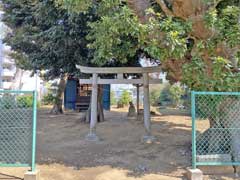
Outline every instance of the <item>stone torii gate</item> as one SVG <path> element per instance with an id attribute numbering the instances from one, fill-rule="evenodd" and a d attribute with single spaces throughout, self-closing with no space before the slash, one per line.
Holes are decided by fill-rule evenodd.
<path id="1" fill-rule="evenodd" d="M 86 138 L 87 140 L 92 141 L 98 141 L 99 139 L 96 133 L 97 115 L 98 84 L 134 84 L 138 86 L 143 83 L 144 91 L 144 124 L 146 132 L 142 139 L 145 142 L 150 142 L 154 141 L 154 137 L 151 133 L 151 122 L 150 111 L 149 88 L 149 84 L 161 84 L 163 80 L 157 79 L 152 79 L 149 77 L 149 73 L 156 73 L 162 71 L 161 67 L 156 66 L 154 67 L 113 67 L 115 68 L 109 67 L 105 67 L 101 68 L 97 67 L 89 67 L 81 66 L 77 65 L 76 67 L 80 70 L 81 73 L 92 74 L 92 78 L 88 79 L 80 79 L 80 84 L 92 84 L 91 110 L 90 131 Z M 97 76 L 101 74 L 115 74 L 117 75 L 115 79 L 102 79 Z M 124 78 L 124 74 L 141 74 L 143 77 L 136 79 L 128 79 Z M 138 101 L 139 103 L 139 98 Z"/>

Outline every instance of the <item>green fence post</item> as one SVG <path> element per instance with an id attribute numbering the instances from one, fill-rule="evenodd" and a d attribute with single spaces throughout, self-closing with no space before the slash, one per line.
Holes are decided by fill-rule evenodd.
<path id="1" fill-rule="evenodd" d="M 35 165 L 36 159 L 36 134 L 37 118 L 37 91 L 33 91 L 33 125 L 32 134 L 33 132 L 32 137 L 32 161 L 31 170 L 33 173 L 36 169 Z"/>
<path id="2" fill-rule="evenodd" d="M 195 119 L 196 121 L 195 102 L 195 93 L 193 90 L 191 93 L 191 105 L 192 109 L 191 107 L 192 121 L 192 168 L 195 169 L 196 169 L 196 123 Z"/>

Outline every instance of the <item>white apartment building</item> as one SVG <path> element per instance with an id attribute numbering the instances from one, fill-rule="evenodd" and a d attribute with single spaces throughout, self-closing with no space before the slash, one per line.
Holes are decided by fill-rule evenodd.
<path id="1" fill-rule="evenodd" d="M 41 87 L 42 89 L 43 82 L 40 78 L 40 77 L 35 78 L 37 77 L 32 76 L 32 72 L 30 71 L 25 71 L 16 67 L 14 59 L 10 58 L 11 49 L 10 47 L 3 44 L 1 40 L 0 41 L 0 89 L 5 90 L 23 90 L 30 91 L 35 90 L 37 84 L 37 87 L 39 92 Z M 37 79 L 37 83 L 36 85 L 36 81 Z"/>
<path id="2" fill-rule="evenodd" d="M 40 95 L 41 93 L 41 89 L 43 89 L 43 81 L 38 76 L 37 78 L 32 76 L 32 72 L 28 71 L 25 71 L 16 67 L 15 62 L 10 56 L 11 52 L 12 52 L 11 47 L 5 45 L 2 40 L 9 29 L 1 22 L 1 20 L 3 13 L 4 12 L 0 11 L 0 90 L 21 90 L 30 91 L 35 90 L 36 86 L 39 93 Z"/>
<path id="3" fill-rule="evenodd" d="M 4 45 L 0 45 L 1 46 L 2 46 L 0 54 L 1 58 L 0 63 L 0 70 L 1 82 L 2 80 L 0 89 L 8 90 L 12 89 L 12 84 L 13 84 L 16 71 L 16 67 L 13 59 L 11 59 L 9 55 L 10 53 L 10 47 Z"/>
<path id="4" fill-rule="evenodd" d="M 8 28 L 1 22 L 1 20 L 3 13 L 4 12 L 0 11 L 0 89 L 9 90 L 11 89 L 13 80 L 15 75 L 16 69 L 14 62 L 10 57 L 11 49 L 9 46 L 4 45 L 2 39 L 4 38 L 4 34 L 5 34 Z"/>
<path id="5" fill-rule="evenodd" d="M 16 67 L 14 59 L 10 58 L 11 49 L 9 46 L 5 46 L 0 39 L 0 90 L 14 90 L 31 91 L 35 90 L 37 88 L 38 93 L 38 97 L 39 99 L 43 96 L 45 91 L 44 84 L 43 80 L 38 76 L 36 80 L 36 76 L 31 76 L 33 75 L 31 71 L 25 71 Z"/>

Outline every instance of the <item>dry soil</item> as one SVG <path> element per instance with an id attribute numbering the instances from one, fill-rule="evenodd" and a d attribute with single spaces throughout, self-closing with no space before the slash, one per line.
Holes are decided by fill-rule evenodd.
<path id="1" fill-rule="evenodd" d="M 146 144 L 141 142 L 141 138 L 144 134 L 143 122 L 132 119 L 128 119 L 125 110 L 114 109 L 110 112 L 105 112 L 105 117 L 106 121 L 97 125 L 97 133 L 102 140 L 96 143 L 84 141 L 89 129 L 89 125 L 80 121 L 82 114 L 75 112 L 67 112 L 63 115 L 48 115 L 49 109 L 40 109 L 38 114 L 37 151 L 37 167 L 41 173 L 41 180 L 180 180 L 184 180 L 187 167 L 191 167 L 191 120 L 189 116 L 183 114 L 179 115 L 169 115 L 169 113 L 164 113 L 160 115 L 156 115 L 152 117 L 152 131 L 157 140 L 154 144 Z M 207 180 L 228 180 L 233 179 L 232 167 L 207 167 L 203 169 L 205 174 L 204 178 Z M 11 179 L 13 180 L 22 179 L 24 172 L 28 169 L 22 168 L 0 168 L 0 179 Z M 206 126 L 203 122 L 200 126 Z"/>

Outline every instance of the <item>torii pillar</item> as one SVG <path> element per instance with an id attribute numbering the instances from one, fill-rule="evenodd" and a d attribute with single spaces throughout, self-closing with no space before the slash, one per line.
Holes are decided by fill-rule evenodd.
<path id="1" fill-rule="evenodd" d="M 97 115 L 98 96 L 98 75 L 97 73 L 93 73 L 92 78 L 92 89 L 91 106 L 91 114 L 90 127 L 90 131 L 88 135 L 86 136 L 86 140 L 91 141 L 98 141 L 99 139 L 99 138 L 96 134 Z"/>
<path id="2" fill-rule="evenodd" d="M 146 133 L 145 134 L 142 139 L 143 142 L 149 143 L 153 142 L 155 139 L 153 135 L 152 137 L 151 130 L 151 122 L 150 111 L 149 88 L 149 84 L 158 84 L 163 82 L 159 79 L 149 79 L 149 73 L 160 72 L 161 72 L 161 67 L 125 67 L 111 68 L 105 67 L 101 68 L 93 67 L 87 67 L 76 65 L 76 66 L 82 73 L 91 74 L 92 74 L 92 78 L 90 79 L 82 79 L 79 81 L 85 84 L 92 84 L 92 88 L 91 109 L 91 114 L 90 131 L 88 135 L 86 137 L 87 140 L 92 141 L 98 141 L 99 139 L 97 135 L 96 135 L 97 113 L 97 107 L 98 101 L 97 103 L 98 95 L 98 84 L 143 84 L 144 86 L 144 124 Z M 98 78 L 98 74 L 118 74 L 117 79 L 100 79 Z M 142 78 L 134 79 L 128 79 L 123 77 L 123 74 L 143 74 L 143 80 Z"/>
<path id="3" fill-rule="evenodd" d="M 142 141 L 147 143 L 151 143 L 155 141 L 155 137 L 153 135 L 152 137 L 151 130 L 151 123 L 150 108 L 149 91 L 149 74 L 147 73 L 143 73 L 143 79 L 144 95 L 144 123 L 146 134 L 143 136 Z"/>

